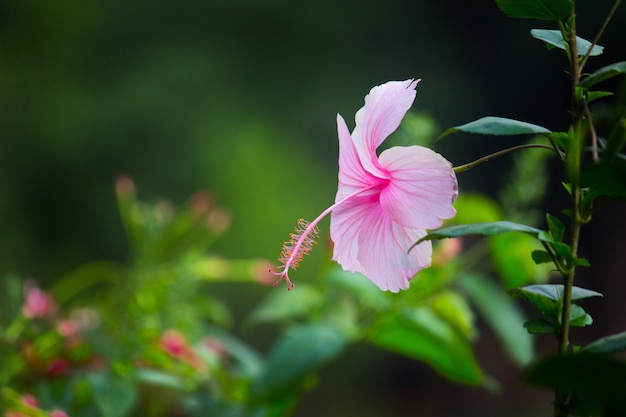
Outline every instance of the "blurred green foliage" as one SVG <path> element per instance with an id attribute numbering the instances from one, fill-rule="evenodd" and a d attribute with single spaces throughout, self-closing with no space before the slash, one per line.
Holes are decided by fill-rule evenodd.
<path id="1" fill-rule="evenodd" d="M 184 397 L 188 412 L 242 415 L 247 400 L 259 415 L 279 415 L 294 408 L 298 394 L 316 384 L 310 373 L 362 341 L 426 362 L 449 378 L 471 384 L 490 383 L 472 349 L 478 335 L 476 317 L 486 319 L 515 363 L 525 364 L 532 355 L 531 340 L 503 323 L 504 317 L 522 323 L 523 316 L 502 294 L 501 289 L 544 280 L 547 272 L 528 257 L 529 242 L 511 235 L 464 242 L 462 259 L 440 264 L 412 283 L 413 289 L 397 304 L 363 279 L 330 267 L 322 244 L 299 270 L 296 290 L 288 294 L 251 283 L 255 274 L 266 270 L 259 258 L 273 258 L 298 217 L 313 217 L 335 197 L 336 153 L 335 112 L 351 116 L 369 87 L 387 80 L 421 76 L 417 107 L 437 116 L 435 120 L 412 113 L 394 140 L 401 145 L 432 142 L 439 129 L 487 113 L 514 114 L 549 127 L 565 125 L 570 115 L 549 115 L 557 103 L 536 97 L 562 91 L 559 83 L 542 84 L 545 74 L 562 75 L 552 56 L 546 57 L 542 48 L 528 49 L 526 24 L 502 18 L 494 2 L 324 1 L 296 5 L 283 1 L 180 1 L 41 2 L 9 0 L 0 5 L 0 270 L 5 274 L 0 309 L 3 383 L 36 390 L 43 407 L 72 404 L 75 416 L 137 411 L 145 394 L 156 400 L 148 411 L 160 414 Z M 539 153 L 529 152 L 514 170 L 513 179 L 474 172 L 461 178 L 461 190 L 488 191 L 492 196 L 465 193 L 457 203 L 459 224 L 510 219 L 539 227 L 538 202 L 548 177 Z M 58 318 L 79 319 L 82 306 L 94 307 L 100 315 L 96 327 L 86 329 L 85 343 L 70 347 L 50 322 L 25 320 L 22 313 L 24 276 L 31 276 L 50 290 L 61 307 Z M 233 222 L 228 233 L 196 226 L 190 194 L 202 188 L 212 192 L 201 197 Z M 464 163 L 490 147 L 502 147 L 499 140 L 437 145 L 454 162 Z M 120 200 L 121 220 L 112 184 L 121 173 L 133 177 L 148 202 Z M 603 42 L 607 64 L 622 43 L 623 9 Z M 195 355 L 211 370 L 210 378 L 198 371 L 196 361 L 169 355 L 159 343 L 163 337 Z M 41 374 L 55 357 L 69 362 L 73 371 L 60 381 Z M 292 346 L 312 349 L 311 362 L 276 354 Z M 201 344 L 204 336 L 217 339 L 230 356 L 228 362 L 212 347 Z M 284 329 L 292 329 L 263 355 L 255 351 Z M 398 344 L 397 337 L 409 333 L 425 343 L 414 348 Z M 2 398 L 18 408 L 24 405 L 16 391 L 2 391 Z M 580 11 L 591 17 L 589 27 L 596 29 L 594 4 L 582 2 Z M 33 343 L 37 361 L 26 363 L 21 343 Z M 99 355 L 111 360 L 95 372 L 88 359 Z M 290 368 L 274 374 L 271 368 L 291 359 Z M 502 184 L 501 205 L 491 198 Z M 519 88 L 519 80 L 532 80 L 533 88 Z M 501 280 L 486 279 L 495 267 Z M 328 346 L 306 342 L 320 336 Z M 597 173 L 589 172 L 588 181 L 597 182 Z M 360 413 L 376 413 L 368 404 Z M 524 60 L 513 51 L 525 50 Z M 240 341 L 247 330 L 250 341 Z"/>
<path id="2" fill-rule="evenodd" d="M 417 275 L 410 289 L 399 294 L 383 293 L 363 275 L 347 273 L 330 261 L 329 245 L 320 245 L 321 262 L 315 280 L 298 275 L 295 288 L 290 293 L 281 288 L 268 292 L 240 323 L 245 328 L 274 328 L 280 330 L 265 355 L 236 330 L 238 311 L 218 287 L 225 283 L 263 288 L 274 281 L 267 260 L 224 257 L 215 250 L 215 242 L 228 230 L 233 217 L 206 192 L 195 193 L 179 208 L 167 199 L 149 203 L 138 200 L 135 182 L 123 175 L 115 184 L 119 211 L 132 258 L 126 263 L 99 259 L 84 265 L 61 277 L 45 292 L 30 280 L 21 285 L 19 278 L 9 276 L 4 281 L 9 302 L 1 309 L 0 341 L 4 408 L 29 416 L 50 415 L 59 408 L 74 416 L 188 415 L 245 416 L 288 416 L 296 409 L 302 394 L 314 387 L 319 370 L 357 344 L 369 344 L 427 364 L 444 377 L 463 384 L 490 387 L 493 379 L 485 374 L 472 346 L 478 336 L 476 312 L 486 319 L 512 361 L 522 366 L 534 356 L 529 334 L 510 330 L 522 327 L 525 317 L 497 288 L 511 284 L 506 273 L 499 284 L 489 279 L 490 261 L 498 260 L 483 243 L 451 239 L 434 246 L 433 266 Z M 468 194 L 459 198 L 457 207 L 463 207 L 462 220 L 482 221 L 499 217 L 502 208 L 488 197 Z M 412 114 L 397 136 L 420 138 L 413 130 L 432 123 L 425 115 Z M 520 278 L 525 284 L 543 279 L 544 272 L 536 267 Z M 37 408 L 27 406 L 27 395 L 35 395 Z M 469 272 L 476 265 L 484 266 L 483 273 Z M 499 242 L 505 252 L 512 244 Z"/>

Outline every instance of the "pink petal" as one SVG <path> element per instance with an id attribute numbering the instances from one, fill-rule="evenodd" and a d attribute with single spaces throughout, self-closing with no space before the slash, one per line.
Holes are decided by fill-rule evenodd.
<path id="1" fill-rule="evenodd" d="M 380 180 L 373 176 L 364 169 L 362 165 L 344 119 L 339 115 L 337 115 L 337 123 L 339 142 L 339 169 L 338 180 L 339 184 L 336 201 L 360 189 L 368 188 L 372 184 Z"/>
<path id="2" fill-rule="evenodd" d="M 378 203 L 378 193 L 355 197 L 338 206 L 331 212 L 330 227 L 331 240 L 334 242 L 333 257 L 332 259 L 340 264 L 343 269 L 353 273 L 360 272 L 367 275 L 358 259 L 359 247 L 359 235 L 363 227 L 363 222 L 366 218 L 369 212 L 375 210 Z"/>
<path id="3" fill-rule="evenodd" d="M 432 250 L 431 242 L 424 242 L 407 254 L 408 248 L 426 233 L 422 230 L 405 228 L 394 222 L 384 212 L 378 203 L 376 194 L 358 198 L 359 200 L 347 202 L 334 210 L 331 216 L 331 237 L 335 243 L 333 259 L 339 263 L 345 270 L 362 273 L 383 290 L 397 291 L 408 288 L 410 279 L 419 271 L 430 265 Z"/>
<path id="4" fill-rule="evenodd" d="M 388 184 L 381 192 L 380 203 L 384 211 L 396 222 L 407 228 L 431 229 L 440 227 L 443 219 L 448 219 L 455 215 L 456 211 L 452 205 L 458 193 L 456 177 L 449 162 L 440 155 L 430 149 L 418 146 L 409 147 L 395 147 L 385 150 L 380 156 L 380 163 L 388 171 L 391 178 Z"/>
<path id="5" fill-rule="evenodd" d="M 405 81 L 392 81 L 373 88 L 365 98 L 365 105 L 356 114 L 355 119 L 356 125 L 352 137 L 364 168 L 371 173 L 378 176 L 384 176 L 384 172 L 381 172 L 377 159 L 376 150 L 385 139 L 398 128 L 402 119 L 411 106 L 416 96 L 415 88 L 419 80 L 410 79 Z"/>

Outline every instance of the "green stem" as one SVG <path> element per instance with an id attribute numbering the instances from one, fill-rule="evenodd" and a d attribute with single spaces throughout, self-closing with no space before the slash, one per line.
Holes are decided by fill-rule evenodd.
<path id="1" fill-rule="evenodd" d="M 523 145 L 516 146 L 499 151 L 481 158 L 472 162 L 452 168 L 455 173 L 464 172 L 482 163 L 486 162 L 490 160 L 507 154 L 517 150 L 533 148 L 539 148 L 551 150 L 555 150 L 555 148 L 551 146 L 540 144 L 527 144 Z"/>
<path id="2" fill-rule="evenodd" d="M 568 353 L 569 339 L 569 325 L 572 300 L 572 290 L 575 274 L 575 265 L 571 265 L 564 277 L 563 309 L 562 314 L 559 350 L 559 354 L 564 355 Z M 581 192 L 580 187 L 577 183 L 572 189 L 572 221 L 571 250 L 573 259 L 577 258 L 578 245 L 582 223 L 580 215 L 580 210 Z"/>
<path id="3" fill-rule="evenodd" d="M 571 136 L 572 146 L 567 156 L 567 170 L 568 178 L 571 183 L 571 250 L 573 260 L 577 258 L 578 243 L 582 224 L 580 211 L 581 195 L 580 181 L 581 159 L 584 138 L 582 124 L 584 113 L 583 105 L 577 96 L 576 89 L 580 79 L 582 69 L 578 54 L 576 32 L 575 10 L 573 10 L 568 23 L 572 26 L 560 25 L 562 34 L 568 45 L 570 66 L 571 84 L 571 103 L 573 122 Z M 561 321 L 561 325 L 557 335 L 558 341 L 558 355 L 565 356 L 569 351 L 569 335 L 572 300 L 572 291 L 575 275 L 575 264 L 569 265 L 564 274 L 564 289 Z M 555 394 L 554 417 L 565 417 L 569 415 L 569 396 L 567 392 L 557 388 Z"/>
<path id="4" fill-rule="evenodd" d="M 603 24 L 593 40 L 592 43 L 587 52 L 580 62 L 580 66 L 579 68 L 581 72 L 590 56 L 591 52 L 594 47 L 598 42 L 606 29 L 609 23 L 619 6 L 622 0 L 616 0 L 613 6 Z"/>

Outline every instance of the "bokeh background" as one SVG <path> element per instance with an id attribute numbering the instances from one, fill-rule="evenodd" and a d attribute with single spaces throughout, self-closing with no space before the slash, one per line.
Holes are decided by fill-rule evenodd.
<path id="1" fill-rule="evenodd" d="M 99 259 L 126 260 L 128 253 L 112 186 L 121 173 L 133 178 L 143 199 L 167 198 L 178 204 L 199 190 L 209 189 L 218 204 L 228 209 L 233 219 L 231 230 L 216 245 L 215 251 L 232 258 L 274 258 L 297 218 L 313 218 L 333 201 L 336 189 L 337 155 L 335 115 L 340 112 L 353 128 L 353 117 L 371 87 L 389 80 L 422 78 L 414 109 L 428 113 L 442 129 L 489 115 L 517 118 L 556 130 L 565 129 L 569 121 L 565 56 L 529 36 L 531 27 L 550 28 L 548 22 L 515 20 L 502 14 L 493 1 L 320 0 L 312 2 L 220 0 L 170 1 L 160 0 L 58 1 L 51 2 L 4 0 L 0 6 L 0 272 L 32 277 L 47 285 L 85 262 Z M 489 372 L 504 382 L 504 390 L 496 397 L 482 389 L 454 386 L 424 366 L 369 347 L 357 347 L 322 373 L 319 387 L 305 398 L 296 416 L 391 415 L 469 415 L 499 415 L 550 401 L 549 396 L 517 383 L 515 371 L 498 353 L 488 333 L 483 335 L 478 356 Z M 614 272 L 601 248 L 612 248 L 616 256 L 623 247 L 624 220 L 613 221 L 623 207 L 601 217 L 588 236 L 596 250 L 590 257 L 603 263 L 604 272 Z M 505 146 L 502 139 L 456 135 L 445 140 L 436 148 L 455 164 L 464 163 Z M 459 176 L 461 192 L 477 191 L 495 196 L 505 180 L 506 159 Z M 590 63 L 593 68 L 625 59 L 626 8 L 620 8 L 602 41 L 606 53 Z M 610 8 L 611 1 L 578 1 L 580 35 L 592 39 Z M 243 316 L 268 289 L 224 284 L 220 291 Z M 555 180 L 548 194 L 547 207 L 563 207 L 564 196 Z M 262 350 L 272 338 L 262 330 L 247 332 Z M 304 266 L 296 279 L 305 279 L 315 272 L 315 256 Z M 596 331 L 623 330 L 617 320 Z M 624 287 L 601 283 L 617 292 Z"/>

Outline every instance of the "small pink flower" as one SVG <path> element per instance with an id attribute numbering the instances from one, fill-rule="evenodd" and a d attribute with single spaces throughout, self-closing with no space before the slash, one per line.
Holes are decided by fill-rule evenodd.
<path id="1" fill-rule="evenodd" d="M 50 417 L 68 417 L 68 414 L 64 411 L 60 409 L 55 408 L 50 411 L 49 414 Z"/>
<path id="2" fill-rule="evenodd" d="M 175 357 L 179 357 L 187 353 L 189 349 L 186 338 L 183 334 L 176 330 L 170 329 L 163 333 L 160 339 L 160 346 L 167 352 L 171 355 Z"/>
<path id="3" fill-rule="evenodd" d="M 26 318 L 44 318 L 52 316 L 56 311 L 56 305 L 52 297 L 37 286 L 37 284 L 30 281 L 27 281 L 24 285 L 25 300 L 21 310 Z"/>
<path id="4" fill-rule="evenodd" d="M 295 231 L 284 245 L 281 256 L 282 270 L 274 272 L 280 279 L 285 279 L 288 289 L 294 287 L 287 274 L 290 268 L 295 270 L 305 254 L 309 253 L 319 232 L 317 225 L 322 218 L 331 213 L 331 238 L 334 244 L 333 260 L 337 261 L 345 270 L 362 273 L 383 290 L 397 291 L 408 288 L 410 279 L 418 272 L 431 265 L 432 247 L 430 242 L 423 242 L 408 253 L 409 248 L 429 230 L 441 226 L 442 220 L 453 217 L 456 213 L 452 205 L 458 193 L 456 177 L 449 162 L 432 150 L 419 146 L 393 147 L 384 151 L 378 157 L 376 150 L 389 135 L 395 131 L 414 100 L 416 93 L 415 88 L 419 80 L 393 81 L 373 88 L 365 99 L 365 106 L 356 113 L 356 126 L 351 135 L 341 115 L 337 116 L 339 143 L 339 184 L 335 202 L 312 222 L 299 221 Z"/>
<path id="5" fill-rule="evenodd" d="M 21 396 L 22 403 L 30 407 L 36 408 L 40 407 L 37 399 L 34 395 L 27 393 Z"/>

